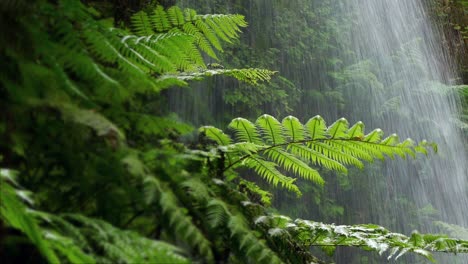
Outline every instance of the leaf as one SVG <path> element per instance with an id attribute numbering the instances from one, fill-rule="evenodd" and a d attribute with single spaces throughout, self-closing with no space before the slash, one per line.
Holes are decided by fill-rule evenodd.
<path id="1" fill-rule="evenodd" d="M 272 162 L 265 161 L 259 157 L 252 156 L 245 159 L 245 165 L 250 168 L 252 168 L 261 176 L 268 182 L 275 186 L 275 187 L 279 185 L 283 188 L 295 192 L 297 196 L 302 195 L 298 188 L 295 184 L 295 179 L 286 176 L 280 173 L 276 168 L 276 164 Z"/>
<path id="2" fill-rule="evenodd" d="M 283 119 L 282 124 L 285 129 L 287 136 L 289 136 L 291 141 L 299 141 L 304 140 L 305 131 L 303 126 L 297 118 L 292 116 L 288 116 Z"/>
<path id="3" fill-rule="evenodd" d="M 364 136 L 364 126 L 363 122 L 358 122 L 349 129 L 347 120 L 343 118 L 338 120 L 328 127 L 322 117 L 316 116 L 312 118 L 303 126 L 297 118 L 290 116 L 284 118 L 282 123 L 269 115 L 262 115 L 256 120 L 256 125 L 243 118 L 235 118 L 228 126 L 235 131 L 236 137 L 233 145 L 221 131 L 210 127 L 201 127 L 200 132 L 209 129 L 213 140 L 223 147 L 218 149 L 229 154 L 229 164 L 225 170 L 243 167 L 253 168 L 256 172 L 275 187 L 281 182 L 283 188 L 299 193 L 296 185 L 293 184 L 293 179 L 279 171 L 276 167 L 281 167 L 288 172 L 321 185 L 325 184 L 318 171 L 310 167 L 310 163 L 338 172 L 347 173 L 346 165 L 352 165 L 361 168 L 365 167 L 362 161 L 373 162 L 375 158 L 384 159 L 386 155 L 391 158 L 398 155 L 405 159 L 407 155 L 415 156 L 415 152 L 427 153 L 427 148 L 431 147 L 435 149 L 437 145 L 423 141 L 417 146 L 410 140 L 400 142 L 397 135 L 393 134 L 382 140 L 383 130 L 377 129 Z M 267 157 L 270 161 L 265 161 Z"/>
<path id="4" fill-rule="evenodd" d="M 229 126 L 232 129 L 236 132 L 236 136 L 238 141 L 244 141 L 259 144 L 261 144 L 260 136 L 256 129 L 255 125 L 249 121 L 245 119 L 241 118 L 237 118 L 233 120 L 232 120 Z"/>
<path id="5" fill-rule="evenodd" d="M 303 178 L 314 182 L 320 185 L 324 184 L 323 180 L 317 171 L 311 168 L 305 163 L 301 160 L 297 158 L 293 155 L 285 151 L 280 148 L 271 148 L 264 153 L 275 162 L 280 165 L 286 170 L 291 171 L 296 174 Z"/>
<path id="6" fill-rule="evenodd" d="M 344 118 L 340 118 L 342 119 L 339 119 L 330 126 L 327 131 L 331 138 L 336 139 L 345 139 L 349 137 L 347 134 L 348 127 L 349 125 L 348 121 Z"/>
<path id="7" fill-rule="evenodd" d="M 232 140 L 231 139 L 228 135 L 224 134 L 223 131 L 217 128 L 210 126 L 204 126 L 199 129 L 199 132 L 203 132 L 207 137 L 213 140 L 219 144 L 217 145 L 224 146 L 231 144 Z"/>
<path id="8" fill-rule="evenodd" d="M 285 141 L 283 134 L 283 129 L 281 123 L 273 117 L 265 114 L 261 116 L 257 119 L 256 124 L 260 127 L 267 142 L 272 144 L 275 145 L 284 143 Z"/>
<path id="9" fill-rule="evenodd" d="M 327 133 L 327 129 L 326 124 L 322 117 L 318 115 L 309 120 L 306 124 L 305 126 L 307 129 L 307 133 L 308 131 L 311 140 L 324 139 L 326 138 Z"/>

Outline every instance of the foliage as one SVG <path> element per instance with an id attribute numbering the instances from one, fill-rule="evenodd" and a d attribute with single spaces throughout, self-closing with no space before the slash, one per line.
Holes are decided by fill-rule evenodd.
<path id="1" fill-rule="evenodd" d="M 434 262 L 433 257 L 429 251 L 440 252 L 464 253 L 468 252 L 468 245 L 467 241 L 451 238 L 444 235 L 420 234 L 416 231 L 412 233 L 410 237 L 397 233 L 393 233 L 378 225 L 368 224 L 348 226 L 344 225 L 327 224 L 299 219 L 293 221 L 289 218 L 281 215 L 272 215 L 270 216 L 261 216 L 256 220 L 256 224 L 261 225 L 265 225 L 269 230 L 269 234 L 274 237 L 286 237 L 300 242 L 307 246 L 317 246 L 329 253 L 333 253 L 336 247 L 341 246 L 349 246 L 360 247 L 364 249 L 377 252 L 381 255 L 387 251 L 390 251 L 388 259 L 394 258 L 397 259 L 408 252 L 412 252 L 421 255 Z"/>
<path id="2" fill-rule="evenodd" d="M 279 185 L 284 188 L 301 195 L 294 179 L 281 173 L 277 167 L 320 185 L 325 183 L 318 171 L 310 167 L 310 164 L 343 173 L 347 173 L 346 165 L 352 165 L 360 168 L 364 166 L 361 160 L 372 162 L 375 158 L 384 159 L 385 155 L 393 159 L 397 155 L 405 159 L 407 155 L 415 156 L 416 152 L 427 154 L 427 147 L 431 146 L 437 151 L 436 145 L 423 141 L 417 146 L 410 138 L 400 143 L 397 135 L 393 134 L 383 140 L 383 133 L 381 129 L 376 129 L 365 135 L 363 122 L 359 122 L 349 128 L 348 120 L 341 118 L 328 127 L 321 116 L 312 117 L 306 124 L 302 124 L 296 117 L 290 116 L 286 117 L 280 122 L 272 116 L 266 114 L 259 117 L 255 124 L 243 118 L 236 118 L 228 125 L 236 134 L 236 143 L 219 129 L 209 126 L 199 128 L 205 135 L 220 145 L 219 150 L 226 155 L 225 164 L 226 170 L 241 167 L 251 168 L 262 177 L 275 186 Z"/>
<path id="3" fill-rule="evenodd" d="M 218 58 L 224 44 L 237 41 L 240 28 L 247 26 L 242 15 L 199 15 L 194 10 L 150 5 L 142 11 L 133 10 L 126 24 L 111 20 L 107 9 L 95 3 L 91 7 L 77 0 L 35 1 L 12 0 L 0 2 L 1 35 L 0 57 L 6 66 L 0 75 L 0 89 L 2 109 L 0 116 L 0 146 L 2 158 L 0 173 L 0 249 L 7 259 L 21 263 L 31 256 L 39 262 L 64 263 L 188 263 L 300 263 L 321 262 L 309 251 L 309 245 L 300 239 L 279 239 L 257 221 L 262 216 L 275 217 L 268 212 L 272 194 L 237 173 L 243 166 L 252 169 L 270 181 L 299 192 L 293 178 L 283 174 L 286 170 L 319 184 L 324 182 L 314 166 L 346 173 L 345 165 L 362 166 L 364 160 L 425 152 L 429 144 L 411 145 L 409 141 L 398 142 L 396 135 L 383 140 L 379 129 L 365 135 L 362 122 L 350 128 L 342 118 L 327 128 L 322 118 L 317 116 L 304 125 L 291 116 L 281 123 L 271 116 L 263 115 L 254 124 L 240 117 L 230 124 L 236 135 L 236 141 L 213 127 L 203 127 L 204 133 L 218 144 L 213 148 L 201 136 L 196 143 L 191 126 L 163 109 L 166 98 L 162 91 L 171 87 L 185 85 L 191 80 L 216 75 L 229 76 L 253 85 L 270 80 L 275 72 L 250 66 L 245 69 L 224 69 L 205 62 Z M 109 4 L 117 11 L 122 3 Z M 452 240 L 463 246 L 464 241 Z"/>
<path id="4" fill-rule="evenodd" d="M 26 234 L 30 240 L 50 263 L 61 263 L 63 258 L 72 263 L 113 263 L 117 262 L 132 263 L 188 263 L 187 259 L 179 255 L 183 251 L 165 242 L 148 239 L 134 232 L 121 230 L 103 221 L 89 218 L 82 215 L 57 215 L 31 209 L 34 204 L 34 200 L 27 191 L 18 188 L 13 176 L 14 172 L 3 168 L 0 177 L 1 187 L 0 192 L 2 203 L 1 218 L 9 224 Z"/>

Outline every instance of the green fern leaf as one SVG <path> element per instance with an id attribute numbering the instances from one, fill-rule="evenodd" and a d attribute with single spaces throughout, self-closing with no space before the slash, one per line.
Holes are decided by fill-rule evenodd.
<path id="1" fill-rule="evenodd" d="M 214 69 L 204 70 L 196 72 L 184 72 L 174 75 L 169 74 L 164 77 L 167 78 L 177 78 L 184 81 L 201 79 L 204 77 L 209 77 L 217 75 L 221 75 L 230 76 L 235 78 L 240 81 L 250 83 L 248 84 L 257 85 L 259 81 L 270 81 L 272 76 L 277 72 L 275 72 L 262 69 L 248 68 L 250 69 Z"/>
<path id="2" fill-rule="evenodd" d="M 258 144 L 262 144 L 264 143 L 260 140 L 260 136 L 254 124 L 247 120 L 242 118 L 235 118 L 228 126 L 236 132 L 236 136 L 238 141 L 244 141 L 253 143 Z"/>
<path id="3" fill-rule="evenodd" d="M 347 120 L 344 118 L 340 118 L 342 119 L 339 119 L 330 126 L 329 127 L 327 131 L 328 135 L 333 139 L 345 139 L 349 137 L 347 134 L 349 124 Z"/>
<path id="4" fill-rule="evenodd" d="M 398 135 L 394 134 L 382 140 L 383 131 L 377 129 L 364 136 L 364 124 L 360 121 L 348 129 L 348 121 L 343 118 L 338 120 L 328 127 L 322 117 L 316 116 L 310 119 L 304 127 L 295 117 L 286 117 L 281 123 L 270 115 L 261 115 L 256 122 L 256 126 L 246 119 L 236 118 L 228 126 L 235 131 L 237 143 L 226 145 L 218 150 L 229 154 L 229 165 L 224 169 L 227 170 L 244 166 L 253 169 L 270 183 L 276 186 L 281 182 L 286 189 L 296 191 L 293 182 L 287 183 L 293 179 L 282 174 L 276 167 L 278 166 L 303 178 L 310 180 L 319 184 L 323 184 L 323 180 L 317 171 L 309 167 L 309 163 L 335 171 L 347 173 L 346 165 L 351 165 L 363 169 L 363 161 L 373 162 L 375 158 L 384 159 L 386 155 L 391 158 L 398 155 L 404 158 L 408 155 L 415 156 L 415 152 L 426 154 L 429 147 L 433 147 L 436 152 L 436 145 L 423 141 L 416 147 L 410 139 L 399 143 Z M 221 140 L 215 139 L 219 145 Z M 270 161 L 266 161 L 265 155 Z"/>
<path id="5" fill-rule="evenodd" d="M 159 200 L 159 204 L 162 209 L 162 213 L 167 216 L 169 221 L 168 223 L 170 228 L 176 237 L 179 237 L 190 244 L 193 248 L 197 248 L 201 256 L 204 256 L 210 262 L 213 258 L 211 247 L 211 243 L 206 239 L 201 231 L 194 225 L 189 217 L 185 214 L 183 209 L 177 205 L 177 199 L 173 193 L 167 190 L 162 190 Z"/>
<path id="6" fill-rule="evenodd" d="M 206 38 L 217 50 L 221 51 L 223 50 L 221 45 L 216 35 L 213 31 L 203 20 L 199 19 L 197 19 L 194 23 L 197 29 L 202 32 Z"/>
<path id="7" fill-rule="evenodd" d="M 359 142 L 347 141 L 334 140 L 330 140 L 325 143 L 341 151 L 346 154 L 353 156 L 359 159 L 371 162 L 373 161 L 375 157 L 380 159 L 384 159 L 384 157 L 380 151 L 373 148 L 373 146 L 369 146 L 368 144 L 362 144 L 361 146 Z"/>
<path id="8" fill-rule="evenodd" d="M 279 172 L 276 168 L 276 163 L 270 162 L 263 159 L 259 157 L 252 156 L 245 159 L 244 162 L 245 166 L 253 169 L 268 182 L 275 186 L 281 185 L 281 187 L 294 192 L 299 196 L 302 195 L 298 188 L 294 183 L 295 179 L 286 176 Z"/>
<path id="9" fill-rule="evenodd" d="M 347 133 L 349 137 L 349 138 L 353 139 L 358 140 L 362 139 L 364 136 L 365 127 L 363 122 L 359 121 L 349 129 Z"/>
<path id="10" fill-rule="evenodd" d="M 300 141 L 304 140 L 305 133 L 304 128 L 302 124 L 297 118 L 292 116 L 287 116 L 289 117 L 284 118 L 282 122 L 282 124 L 285 129 L 287 136 L 289 136 L 290 140 L 294 142 Z"/>
<path id="11" fill-rule="evenodd" d="M 301 160 L 297 158 L 293 155 L 279 148 L 272 148 L 265 151 L 265 154 L 276 163 L 280 165 L 285 169 L 294 173 L 305 179 L 309 180 L 320 185 L 324 184 L 323 180 L 317 171 L 311 168 L 305 163 Z"/>
<path id="12" fill-rule="evenodd" d="M 260 200 L 263 205 L 267 207 L 271 206 L 271 201 L 272 195 L 271 193 L 262 189 L 256 184 L 253 182 L 241 179 L 239 184 L 240 188 L 241 189 L 245 187 L 245 189 L 243 192 L 247 189 L 247 193 L 251 193 L 260 197 Z"/>
<path id="13" fill-rule="evenodd" d="M 279 257 L 262 241 L 258 239 L 248 227 L 244 220 L 241 216 L 237 215 L 232 215 L 228 222 L 228 227 L 231 233 L 231 237 L 237 245 L 237 255 L 244 261 L 242 262 L 248 263 L 260 259 L 261 257 L 266 258 L 264 262 L 269 263 L 276 264 L 283 263 Z M 269 253 L 267 255 L 265 251 Z"/>
<path id="14" fill-rule="evenodd" d="M 126 162 L 127 170 L 131 173 L 136 176 L 142 177 L 145 188 L 146 203 L 150 204 L 156 201 L 160 209 L 160 214 L 168 220 L 163 222 L 174 237 L 185 241 L 193 248 L 198 250 L 199 254 L 205 258 L 210 263 L 213 259 L 213 254 L 211 250 L 211 244 L 205 237 L 200 229 L 193 223 L 191 219 L 186 213 L 184 207 L 179 206 L 178 199 L 171 189 L 167 189 L 160 180 L 150 174 L 147 174 L 145 165 L 136 157 L 131 160 L 131 162 Z"/>
<path id="15" fill-rule="evenodd" d="M 171 25 L 166 12 L 162 6 L 158 5 L 155 9 L 153 14 L 152 14 L 150 18 L 154 29 L 158 32 L 163 32 L 168 31 L 171 27 Z"/>
<path id="16" fill-rule="evenodd" d="M 201 32 L 200 31 L 197 27 L 190 23 L 187 23 L 182 26 L 184 32 L 191 35 L 195 36 L 197 39 L 197 44 L 200 48 L 202 50 L 208 55 L 213 58 L 217 59 L 216 53 L 215 53 L 206 37 L 205 38 L 206 35 Z"/>
<path id="17" fill-rule="evenodd" d="M 0 169 L 0 196 L 2 203 L 1 202 L 0 213 L 1 218 L 6 224 L 23 232 L 38 249 L 41 254 L 51 263 L 59 263 L 58 257 L 44 238 L 36 220 L 31 215 L 27 213 L 27 209 L 18 196 L 15 190 L 5 179 L 8 175 L 12 173 L 10 170 Z"/>
<path id="18" fill-rule="evenodd" d="M 240 27 L 244 27 L 248 25 L 247 24 L 241 15 L 223 15 L 215 14 L 211 15 L 205 15 L 201 17 L 208 22 L 213 29 L 219 36 L 221 32 L 230 39 L 234 39 L 238 38 L 238 32 L 241 32 Z"/>
<path id="19" fill-rule="evenodd" d="M 143 11 L 141 11 L 136 13 L 131 16 L 131 22 L 133 29 L 133 31 L 137 34 L 141 36 L 145 36 L 154 34 L 150 20 L 150 19 L 147 13 Z"/>
<path id="20" fill-rule="evenodd" d="M 396 259 L 409 252 L 412 252 L 422 256 L 429 260 L 434 261 L 432 254 L 428 251 L 461 252 L 468 252 L 468 241 L 453 239 L 442 235 L 422 234 L 415 232 L 409 237 L 398 233 L 393 233 L 386 229 L 380 226 L 370 224 L 356 225 L 351 226 L 347 225 L 326 224 L 307 220 L 297 219 L 293 221 L 287 217 L 280 215 L 273 215 L 271 216 L 260 216 L 256 223 L 270 229 L 278 229 L 292 237 L 301 244 L 308 247 L 313 246 L 318 246 L 325 250 L 330 250 L 322 247 L 337 246 L 345 246 L 360 247 L 366 250 L 374 251 L 382 255 L 385 251 L 390 251 L 388 259 L 394 258 Z"/>
<path id="21" fill-rule="evenodd" d="M 217 36 L 224 41 L 230 43 L 232 43 L 232 39 L 236 39 L 234 37 L 230 37 L 225 34 L 224 32 L 216 22 L 209 18 L 204 20 L 207 25 L 215 32 L 216 32 L 216 36 Z M 201 17 L 200 19 L 202 19 Z"/>
<path id="22" fill-rule="evenodd" d="M 364 166 L 362 162 L 358 159 L 352 155 L 342 152 L 341 150 L 322 142 L 309 142 L 308 145 L 309 147 L 318 152 L 329 158 L 338 162 L 342 164 L 348 165 L 352 165 L 362 169 Z"/>
<path id="23" fill-rule="evenodd" d="M 272 143 L 270 144 L 276 145 L 284 143 L 285 141 L 283 134 L 283 128 L 281 124 L 278 120 L 271 116 L 266 114 L 261 116 L 257 119 L 256 124 L 261 130 L 263 134 L 266 139 L 267 143 Z"/>
<path id="24" fill-rule="evenodd" d="M 227 205 L 223 202 L 222 201 L 217 199 L 212 199 L 214 200 L 209 201 L 207 205 L 207 219 L 211 227 L 216 228 L 223 226 L 227 223 L 228 219 L 228 212 Z"/>
<path id="25" fill-rule="evenodd" d="M 228 135 L 224 134 L 223 131 L 217 128 L 210 126 L 204 126 L 199 129 L 199 131 L 204 133 L 207 137 L 213 140 L 219 144 L 219 145 L 224 146 L 231 144 L 232 140 L 231 139 Z"/>
<path id="26" fill-rule="evenodd" d="M 192 9 L 186 8 L 185 10 L 184 8 L 185 21 L 190 22 L 194 21 L 194 20 L 198 18 L 196 17 L 197 15 L 196 11 Z"/>
<path id="27" fill-rule="evenodd" d="M 161 53 L 158 49 L 159 46 L 154 43 L 161 40 L 162 36 L 155 36 L 151 35 L 146 37 L 128 36 L 125 37 L 121 40 L 126 43 L 148 62 L 147 65 L 153 70 L 157 72 L 171 72 L 176 71 L 177 67 L 170 58 Z"/>
<path id="28" fill-rule="evenodd" d="M 325 139 L 327 135 L 327 129 L 326 124 L 324 120 L 321 116 L 317 115 L 309 120 L 306 124 L 305 126 L 309 135 L 311 140 Z"/>
<path id="29" fill-rule="evenodd" d="M 167 11 L 168 17 L 173 26 L 182 26 L 185 22 L 184 15 L 182 11 L 179 7 L 175 6 L 171 6 Z"/>
<path id="30" fill-rule="evenodd" d="M 380 128 L 373 130 L 373 131 L 366 135 L 365 136 L 363 139 L 363 141 L 368 142 L 375 143 L 380 141 L 383 136 L 383 132 Z"/>
<path id="31" fill-rule="evenodd" d="M 331 170 L 340 172 L 347 173 L 348 169 L 339 162 L 328 157 L 319 152 L 313 150 L 302 144 L 290 144 L 288 147 L 293 154 L 297 155 L 306 160 L 310 161 L 314 164 L 318 166 L 322 166 Z"/>

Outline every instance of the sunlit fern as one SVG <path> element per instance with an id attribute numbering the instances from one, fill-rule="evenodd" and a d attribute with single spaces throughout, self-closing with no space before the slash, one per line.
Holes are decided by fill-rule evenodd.
<path id="1" fill-rule="evenodd" d="M 302 124 L 296 117 L 289 116 L 280 121 L 269 115 L 262 115 L 254 123 L 242 118 L 235 118 L 228 126 L 234 131 L 236 141 L 233 141 L 229 135 L 225 134 L 219 129 L 209 126 L 200 127 L 200 131 L 219 145 L 218 149 L 225 155 L 226 159 L 224 171 L 244 166 L 253 169 L 263 178 L 275 186 L 280 186 L 300 195 L 300 191 L 295 183 L 295 179 L 283 174 L 281 170 L 287 171 L 307 180 L 320 184 L 325 183 L 317 170 L 313 166 L 321 167 L 338 172 L 347 173 L 346 166 L 351 165 L 363 169 L 363 161 L 371 162 L 375 159 L 393 158 L 397 155 L 404 159 L 408 155 L 415 157 L 417 152 L 427 154 L 427 150 L 430 146 L 437 152 L 436 144 L 423 141 L 417 145 L 410 139 L 400 142 L 398 137 L 395 133 L 384 139 L 382 130 L 376 129 L 366 135 L 364 133 L 364 124 L 359 122 L 349 128 L 348 120 L 341 118 L 328 127 L 321 116 L 316 116 L 310 119 L 306 124 Z"/>

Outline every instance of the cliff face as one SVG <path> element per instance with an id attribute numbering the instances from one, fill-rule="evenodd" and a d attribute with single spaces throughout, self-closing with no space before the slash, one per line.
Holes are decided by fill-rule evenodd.
<path id="1" fill-rule="evenodd" d="M 444 29 L 447 41 L 447 46 L 451 51 L 455 58 L 459 67 L 463 83 L 468 83 L 468 0 L 441 0 L 437 2 L 435 13 Z"/>

